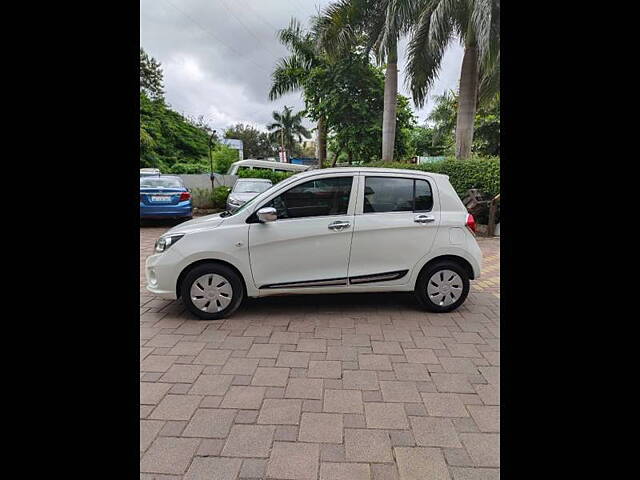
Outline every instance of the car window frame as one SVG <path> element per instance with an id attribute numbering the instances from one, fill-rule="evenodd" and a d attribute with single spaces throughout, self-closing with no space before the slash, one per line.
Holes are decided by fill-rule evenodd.
<path id="1" fill-rule="evenodd" d="M 359 190 L 362 193 L 358 195 L 358 201 L 356 207 L 356 215 L 371 215 L 402 214 L 431 213 L 436 209 L 437 197 L 436 193 L 435 182 L 431 177 L 427 177 L 420 175 L 413 175 L 401 173 L 374 173 L 365 173 L 361 174 L 361 178 Z M 414 181 L 413 188 L 413 210 L 378 212 L 364 212 L 364 194 L 366 186 L 366 181 L 367 177 L 396 178 L 412 180 Z M 426 181 L 430 188 L 432 196 L 432 205 L 430 210 L 415 210 L 415 181 L 419 180 Z"/>
<path id="2" fill-rule="evenodd" d="M 257 211 L 264 207 L 275 198 L 302 184 L 322 179 L 327 179 L 343 177 L 351 177 L 352 181 L 350 195 L 346 213 L 342 214 L 321 215 L 291 218 L 279 218 L 271 223 L 306 220 L 321 218 L 352 216 L 354 215 L 358 196 L 359 184 L 359 175 L 355 172 L 346 172 L 342 173 L 335 173 L 318 176 L 308 177 L 300 179 L 294 183 L 286 186 L 286 188 L 280 189 L 265 199 L 258 202 L 252 213 L 247 217 L 246 222 L 251 223 L 260 223 L 252 218 L 256 216 Z"/>

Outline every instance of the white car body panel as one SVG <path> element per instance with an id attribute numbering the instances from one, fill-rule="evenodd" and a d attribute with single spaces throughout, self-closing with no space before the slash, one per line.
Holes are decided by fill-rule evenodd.
<path id="1" fill-rule="evenodd" d="M 474 279 L 479 278 L 482 265 L 482 255 L 473 234 L 465 227 L 468 212 L 444 175 L 408 170 L 351 167 L 313 170 L 297 174 L 258 195 L 243 208 L 231 216 L 210 215 L 182 223 L 163 235 L 185 234 L 165 252 L 151 255 L 146 262 L 147 290 L 164 298 L 177 299 L 177 284 L 181 273 L 195 262 L 206 260 L 222 261 L 236 268 L 244 280 L 247 296 L 254 297 L 289 294 L 314 294 L 359 292 L 412 291 L 421 270 L 430 260 L 446 255 L 460 257 L 470 263 Z M 293 186 L 310 180 L 337 176 L 354 176 L 347 214 L 275 220 L 267 223 L 247 223 L 247 219 L 270 200 Z M 433 223 L 419 224 L 414 222 L 415 212 L 362 213 L 365 175 L 406 177 L 429 180 L 432 189 L 433 207 L 428 214 L 436 217 Z M 359 284 L 347 282 L 343 285 L 276 286 L 290 282 L 317 281 L 371 275 L 408 269 L 402 278 Z M 328 224 L 337 220 L 350 222 L 350 228 L 340 231 L 328 230 Z"/>

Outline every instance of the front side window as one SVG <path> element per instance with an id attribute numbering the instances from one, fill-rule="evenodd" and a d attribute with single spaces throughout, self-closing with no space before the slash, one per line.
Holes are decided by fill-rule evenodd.
<path id="1" fill-rule="evenodd" d="M 417 180 L 405 178 L 387 177 L 366 177 L 365 184 L 363 212 L 370 213 L 426 211 L 430 211 L 433 205 L 433 198 L 430 186 L 428 182 L 424 180 Z"/>
<path id="2" fill-rule="evenodd" d="M 314 180 L 297 185 L 264 205 L 266 207 L 274 207 L 277 212 L 278 218 L 294 218 L 335 215 L 343 215 L 347 213 L 353 177 L 336 177 L 318 180 Z"/>

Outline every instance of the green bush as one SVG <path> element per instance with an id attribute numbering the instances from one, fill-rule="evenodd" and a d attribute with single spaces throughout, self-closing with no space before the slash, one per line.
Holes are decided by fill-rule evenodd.
<path id="1" fill-rule="evenodd" d="M 202 209 L 220 209 L 222 210 L 226 208 L 226 201 L 231 189 L 229 187 L 221 186 L 222 187 L 217 187 L 213 190 L 206 188 L 202 189 L 198 188 L 193 189 L 192 194 L 193 203 L 194 207 Z"/>
<path id="2" fill-rule="evenodd" d="M 287 178 L 293 174 L 293 172 L 276 172 L 269 170 L 264 170 L 256 169 L 252 170 L 246 169 L 242 169 L 237 172 L 238 176 L 242 178 L 260 178 L 272 180 L 273 185 Z"/>
<path id="3" fill-rule="evenodd" d="M 214 171 L 221 174 L 226 174 L 232 164 L 240 159 L 239 156 L 238 150 L 233 149 L 220 143 L 212 153 L 213 161 Z"/>
<path id="4" fill-rule="evenodd" d="M 192 174 L 209 173 L 210 169 L 209 165 L 204 162 L 189 164 L 191 163 L 176 163 L 170 168 L 168 173 L 175 174 Z"/>
<path id="5" fill-rule="evenodd" d="M 418 165 L 414 164 L 396 162 L 390 163 L 378 162 L 366 165 L 373 167 L 412 169 L 448 175 L 452 185 L 460 197 L 464 197 L 468 189 L 477 188 L 490 198 L 500 193 L 500 157 L 473 157 L 467 160 L 458 160 L 452 157 L 443 161 Z"/>

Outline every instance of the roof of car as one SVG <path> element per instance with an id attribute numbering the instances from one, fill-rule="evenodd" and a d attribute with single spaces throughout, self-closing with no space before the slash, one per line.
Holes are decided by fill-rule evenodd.
<path id="1" fill-rule="evenodd" d="M 356 173 L 378 173 L 385 174 L 389 173 L 422 174 L 437 178 L 448 179 L 448 175 L 429 172 L 421 170 L 411 169 L 385 168 L 371 167 L 335 167 L 331 168 L 314 169 L 296 174 L 296 178 L 303 178 L 319 174 L 332 173 L 343 173 L 347 172 Z"/>
<path id="2" fill-rule="evenodd" d="M 245 181 L 259 181 L 272 183 L 273 182 L 269 179 L 260 178 L 246 177 L 241 177 L 243 178 L 238 178 L 236 182 Z"/>

